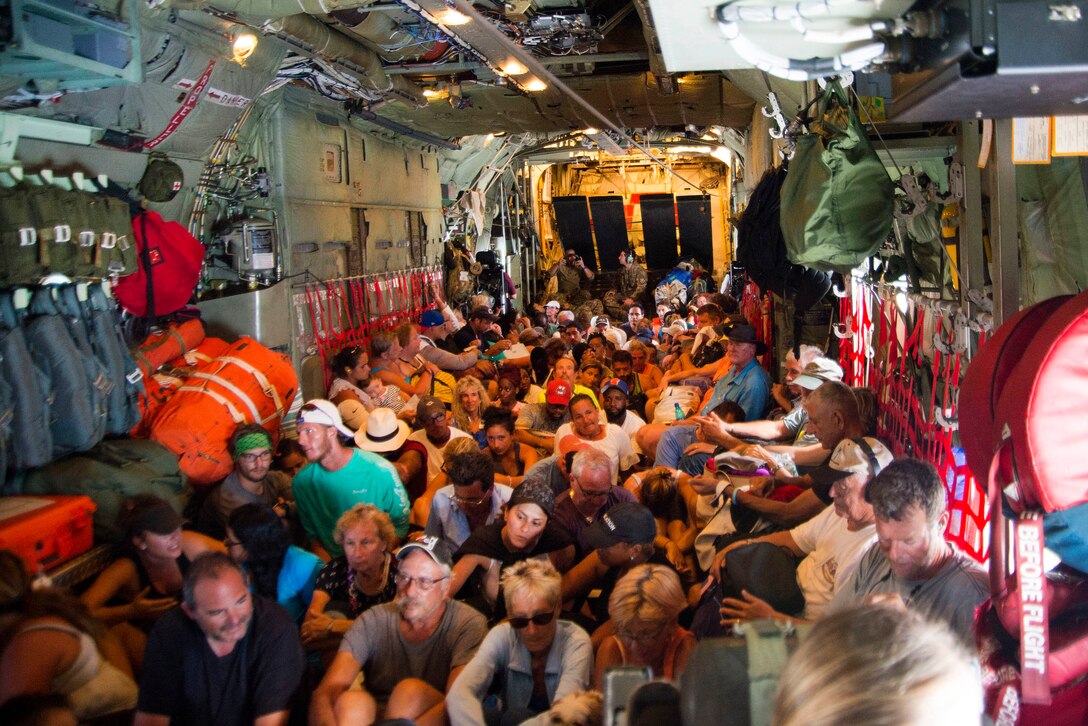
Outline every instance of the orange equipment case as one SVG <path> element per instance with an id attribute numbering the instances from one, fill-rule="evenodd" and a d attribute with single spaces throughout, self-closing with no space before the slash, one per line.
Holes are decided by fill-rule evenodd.
<path id="1" fill-rule="evenodd" d="M 86 552 L 93 546 L 93 526 L 92 515 L 97 507 L 88 496 L 36 496 L 0 496 L 0 549 L 8 549 L 21 557 L 32 575 L 53 568 Z"/>

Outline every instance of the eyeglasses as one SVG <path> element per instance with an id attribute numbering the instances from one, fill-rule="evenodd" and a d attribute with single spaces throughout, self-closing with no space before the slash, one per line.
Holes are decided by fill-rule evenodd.
<path id="1" fill-rule="evenodd" d="M 512 628 L 519 630 L 526 628 L 530 622 L 538 626 L 543 626 L 551 623 L 555 616 L 554 610 L 548 612 L 536 614 L 528 617 L 509 617 L 508 621 Z"/>
<path id="2" fill-rule="evenodd" d="M 617 628 L 616 631 L 617 636 L 633 642 L 646 642 L 655 640 L 662 636 L 669 624 L 670 623 L 661 623 L 656 627 L 647 629 L 645 628 L 641 629 L 637 632 L 626 628 Z"/>
<path id="3" fill-rule="evenodd" d="M 477 498 L 468 498 L 455 494 L 451 496 L 452 500 L 459 505 L 467 507 L 475 507 L 481 505 L 490 498 L 490 493 Z"/>
<path id="4" fill-rule="evenodd" d="M 398 587 L 407 589 L 413 583 L 423 592 L 429 591 L 440 582 L 449 578 L 448 576 L 436 579 L 424 577 L 414 577 L 401 574 L 394 575 L 394 580 Z"/>
<path id="5" fill-rule="evenodd" d="M 611 487 L 604 490 L 587 490 L 580 482 L 576 482 L 577 486 L 584 497 L 592 499 L 606 498 L 611 492 Z"/>
<path id="6" fill-rule="evenodd" d="M 266 450 L 259 453 L 242 453 L 239 458 L 244 461 L 251 464 L 260 461 L 270 461 L 272 457 L 272 453 L 271 450 Z"/>

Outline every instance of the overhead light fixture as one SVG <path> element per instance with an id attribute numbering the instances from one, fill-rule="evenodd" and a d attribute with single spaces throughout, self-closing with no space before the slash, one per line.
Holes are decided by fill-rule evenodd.
<path id="1" fill-rule="evenodd" d="M 247 29 L 240 29 L 231 34 L 231 42 L 232 60 L 240 65 L 244 66 L 247 59 L 254 53 L 258 43 L 258 38 L 256 34 Z"/>
<path id="2" fill-rule="evenodd" d="M 501 67 L 503 73 L 509 76 L 513 76 L 522 75 L 528 72 L 528 68 L 524 65 L 515 59 L 510 59 L 504 63 Z"/>
<path id="3" fill-rule="evenodd" d="M 523 86 L 524 90 L 531 92 L 541 92 L 547 89 L 548 85 L 543 81 L 534 77 L 525 82 Z"/>
<path id="4" fill-rule="evenodd" d="M 440 24 L 448 26 L 457 26 L 464 25 L 471 22 L 471 18 L 468 16 L 453 8 L 448 8 L 433 15 Z"/>
<path id="5" fill-rule="evenodd" d="M 444 88 L 425 88 L 423 91 L 423 96 L 430 100 L 435 100 L 447 98 L 449 95 L 449 91 Z"/>
<path id="6" fill-rule="evenodd" d="M 589 136 L 599 133 L 598 129 L 592 127 L 588 127 L 582 131 L 583 134 Z"/>

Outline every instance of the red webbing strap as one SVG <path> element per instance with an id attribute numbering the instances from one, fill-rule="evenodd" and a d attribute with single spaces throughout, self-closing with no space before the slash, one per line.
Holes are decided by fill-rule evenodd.
<path id="1" fill-rule="evenodd" d="M 328 346 L 323 334 L 324 329 L 323 310 L 321 305 L 319 291 L 312 285 L 307 285 L 305 289 L 306 301 L 310 316 L 312 331 L 319 358 L 322 364 L 323 380 L 326 389 L 331 383 L 331 372 L 328 365 L 330 354 Z"/>
<path id="2" fill-rule="evenodd" d="M 353 324 L 354 342 L 361 346 L 366 346 L 369 342 L 369 331 L 368 308 L 366 300 L 366 292 L 361 278 L 352 278 L 350 285 L 352 308 L 354 313 Z"/>
<path id="3" fill-rule="evenodd" d="M 383 293 L 381 279 L 375 278 L 372 283 L 373 287 L 375 303 L 375 310 L 371 318 L 372 330 L 375 326 L 381 329 L 383 319 L 386 312 L 386 306 L 385 297 Z"/>

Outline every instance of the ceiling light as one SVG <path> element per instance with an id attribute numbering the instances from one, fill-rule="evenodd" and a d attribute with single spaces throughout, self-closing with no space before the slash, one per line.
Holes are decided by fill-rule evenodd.
<path id="1" fill-rule="evenodd" d="M 528 72 L 528 68 L 524 65 L 515 59 L 510 59 L 504 63 L 501 67 L 502 72 L 510 76 L 515 76 L 524 74 Z"/>
<path id="2" fill-rule="evenodd" d="M 542 92 L 548 88 L 547 84 L 543 81 L 537 78 L 532 78 L 523 84 L 523 88 L 529 92 Z"/>
<path id="3" fill-rule="evenodd" d="M 590 136 L 599 133 L 598 129 L 590 127 L 583 130 L 582 133 Z"/>
<path id="4" fill-rule="evenodd" d="M 232 59 L 237 63 L 244 66 L 245 62 L 254 52 L 258 44 L 258 38 L 256 34 L 247 30 L 238 30 L 232 34 L 231 46 L 232 54 Z"/>
<path id="5" fill-rule="evenodd" d="M 471 22 L 471 18 L 457 10 L 452 8 L 448 8 L 435 14 L 435 19 L 441 24 L 448 26 L 457 26 L 464 25 Z"/>
<path id="6" fill-rule="evenodd" d="M 448 90 L 441 88 L 425 88 L 423 91 L 423 96 L 430 100 L 435 100 L 447 98 L 449 94 Z"/>

